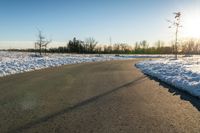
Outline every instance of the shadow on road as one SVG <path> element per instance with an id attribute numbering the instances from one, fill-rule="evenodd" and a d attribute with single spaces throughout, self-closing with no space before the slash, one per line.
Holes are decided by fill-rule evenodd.
<path id="1" fill-rule="evenodd" d="M 200 99 L 194 96 L 193 96 L 187 92 L 179 89 L 169 84 L 165 83 L 157 78 L 147 75 L 145 76 L 149 77 L 150 80 L 155 80 L 153 81 L 159 82 L 159 85 L 165 87 L 163 88 L 168 89 L 168 92 L 172 93 L 174 95 L 179 95 L 181 100 L 189 101 L 199 112 L 200 110 Z"/>
<path id="2" fill-rule="evenodd" d="M 64 109 L 54 113 L 40 118 L 34 121 L 28 123 L 20 127 L 13 129 L 7 133 L 19 133 L 26 129 L 30 128 L 38 124 L 40 124 L 49 120 L 65 113 L 71 112 L 72 111 L 78 108 L 86 105 L 90 103 L 98 100 L 103 97 L 115 92 L 121 89 L 125 89 L 123 88 L 128 87 L 134 85 L 135 85 L 142 82 L 144 79 L 145 81 L 146 76 L 141 76 L 143 77 L 140 77 L 134 80 L 122 85 L 111 90 L 101 94 L 88 99 L 74 105 L 70 107 L 68 107 Z"/>

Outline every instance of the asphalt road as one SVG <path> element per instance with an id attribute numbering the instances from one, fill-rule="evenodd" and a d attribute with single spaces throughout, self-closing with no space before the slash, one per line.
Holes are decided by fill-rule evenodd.
<path id="1" fill-rule="evenodd" d="M 139 60 L 131 60 L 127 61 L 117 61 L 71 65 L 47 69 L 0 78 L 0 133 L 73 133 L 129 133 L 140 132 L 165 133 L 200 132 L 200 100 L 197 99 L 185 93 L 168 86 L 142 74 L 134 65 Z"/>

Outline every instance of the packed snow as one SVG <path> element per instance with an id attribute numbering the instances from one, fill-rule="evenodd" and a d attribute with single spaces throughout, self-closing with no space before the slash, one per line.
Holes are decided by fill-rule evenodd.
<path id="1" fill-rule="evenodd" d="M 157 60 L 150 60 L 142 61 L 135 65 L 139 68 L 146 74 L 159 79 L 162 81 L 172 85 L 191 94 L 200 98 L 200 56 L 193 56 L 191 57 L 179 57 L 179 59 L 177 60 L 172 59 L 168 58 L 165 58 Z"/>
<path id="2" fill-rule="evenodd" d="M 41 56 L 43 57 L 37 56 L 35 56 L 35 53 L 17 52 L 0 51 L 0 77 L 6 76 L 8 75 L 30 71 L 47 68 L 50 67 L 54 67 L 69 64 L 74 64 L 90 62 L 110 61 L 111 60 L 122 60 L 136 58 L 148 58 L 146 57 L 154 58 L 158 58 L 162 56 L 156 55 L 150 55 L 152 56 L 142 55 L 131 56 L 125 55 L 88 55 L 84 54 L 80 55 L 76 54 L 49 54 L 46 56 Z"/>

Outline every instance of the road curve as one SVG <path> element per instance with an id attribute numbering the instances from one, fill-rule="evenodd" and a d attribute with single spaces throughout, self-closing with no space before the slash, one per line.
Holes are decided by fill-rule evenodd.
<path id="1" fill-rule="evenodd" d="M 136 132 L 141 133 L 148 132 L 171 133 L 190 132 L 194 133 L 200 131 L 200 100 L 196 99 L 189 95 L 179 91 L 142 74 L 134 65 L 139 60 L 129 60 L 127 61 L 116 61 L 71 65 L 47 69 L 0 78 L 0 132 L 3 133 L 59 133 L 131 133 Z"/>

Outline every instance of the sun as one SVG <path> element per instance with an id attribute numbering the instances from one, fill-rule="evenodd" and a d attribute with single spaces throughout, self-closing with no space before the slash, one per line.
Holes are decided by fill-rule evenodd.
<path id="1" fill-rule="evenodd" d="M 183 37 L 198 38 L 200 38 L 200 11 L 196 11 L 194 12 L 190 12 L 190 13 L 185 15 L 185 17 L 183 14 L 182 27 L 182 33 Z"/>

